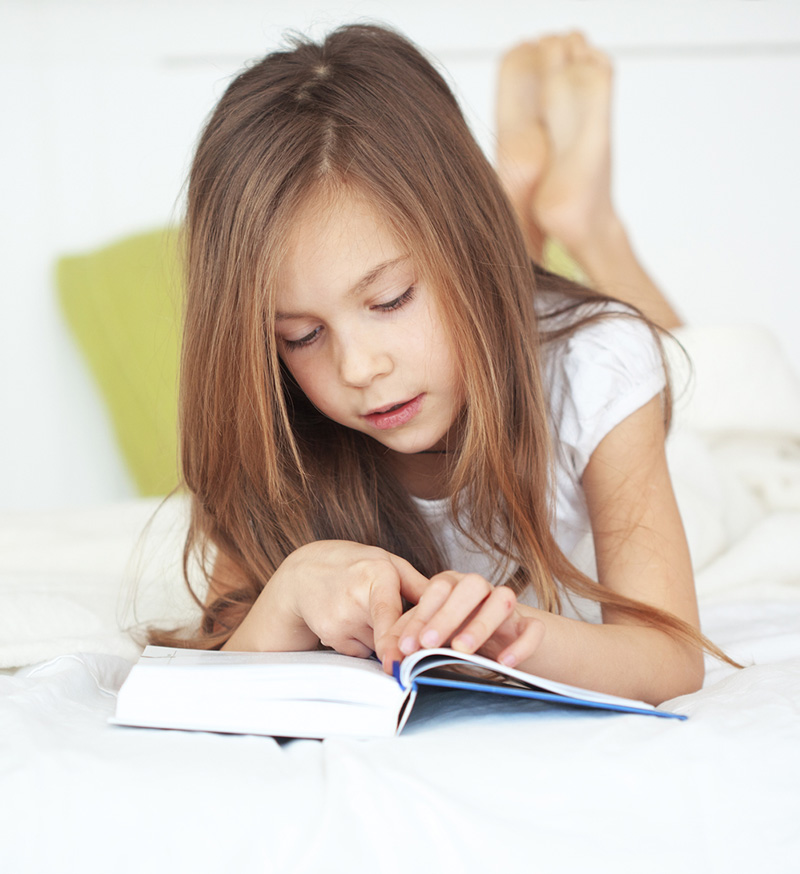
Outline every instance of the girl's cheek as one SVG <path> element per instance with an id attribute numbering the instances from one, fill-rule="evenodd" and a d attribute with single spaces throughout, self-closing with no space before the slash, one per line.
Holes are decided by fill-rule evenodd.
<path id="1" fill-rule="evenodd" d="M 319 397 L 324 394 L 329 382 L 329 377 L 324 368 L 310 366 L 290 368 L 290 369 L 296 381 L 306 396 L 312 399 Z"/>

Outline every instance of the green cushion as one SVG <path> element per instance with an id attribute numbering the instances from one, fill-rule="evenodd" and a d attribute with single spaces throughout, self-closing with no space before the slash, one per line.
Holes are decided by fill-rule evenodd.
<path id="1" fill-rule="evenodd" d="M 91 253 L 65 257 L 57 262 L 56 272 L 59 300 L 67 322 L 88 363 L 107 406 L 122 454 L 141 495 L 162 495 L 173 489 L 178 482 L 177 395 L 181 308 L 181 275 L 178 230 L 162 230 L 131 237 Z"/>
<path id="2" fill-rule="evenodd" d="M 545 267 L 552 272 L 578 283 L 589 284 L 587 276 L 561 244 L 549 237 L 545 242 L 542 261 Z"/>

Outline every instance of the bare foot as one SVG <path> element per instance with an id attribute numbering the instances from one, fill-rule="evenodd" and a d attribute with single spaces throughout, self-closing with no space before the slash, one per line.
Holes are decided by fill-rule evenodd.
<path id="1" fill-rule="evenodd" d="M 598 238 L 615 216 L 611 195 L 610 118 L 612 71 L 610 61 L 602 52 L 589 46 L 581 34 L 573 33 L 566 36 L 546 37 L 535 44 L 535 53 L 529 56 L 538 76 L 540 117 L 547 136 L 548 161 L 535 186 L 531 203 L 534 221 L 547 235 L 559 241 L 579 260 L 582 246 Z"/>
<path id="2" fill-rule="evenodd" d="M 505 54 L 501 62 L 498 78 L 496 110 L 497 152 L 497 172 L 515 210 L 526 237 L 530 254 L 541 261 L 545 233 L 535 223 L 532 210 L 533 194 L 547 162 L 548 144 L 540 109 L 541 89 L 537 44 L 524 43 L 513 48 Z"/>
<path id="3" fill-rule="evenodd" d="M 500 71 L 497 104 L 498 172 L 517 213 L 533 257 L 541 263 L 545 257 L 551 269 L 570 275 L 639 308 L 651 321 L 668 329 L 681 325 L 680 317 L 639 262 L 624 227 L 614 208 L 611 195 L 610 123 L 612 71 L 608 57 L 588 45 L 582 34 L 572 33 L 565 36 L 551 36 L 515 47 L 503 59 Z M 552 262 L 554 242 L 563 247 L 557 251 L 561 264 Z"/>

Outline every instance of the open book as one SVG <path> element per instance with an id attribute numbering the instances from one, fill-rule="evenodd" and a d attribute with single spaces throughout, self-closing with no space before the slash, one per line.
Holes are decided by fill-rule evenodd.
<path id="1" fill-rule="evenodd" d="M 421 650 L 395 665 L 395 677 L 386 674 L 377 660 L 352 657 L 328 651 L 267 653 L 221 652 L 148 646 L 120 689 L 114 724 L 131 726 L 309 738 L 389 736 L 400 732 L 408 718 L 420 686 L 435 686 L 536 699 L 549 702 L 683 719 L 687 717 L 656 709 L 649 704 L 569 686 L 506 667 L 484 657 L 459 653 L 448 648 Z"/>

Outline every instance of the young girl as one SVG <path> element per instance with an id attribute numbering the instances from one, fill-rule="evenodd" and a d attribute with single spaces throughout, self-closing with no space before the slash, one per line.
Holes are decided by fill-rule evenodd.
<path id="1" fill-rule="evenodd" d="M 353 26 L 267 57 L 233 81 L 206 126 L 191 170 L 187 218 L 187 294 L 181 389 L 182 462 L 194 509 L 184 558 L 198 555 L 210 583 L 201 628 L 193 633 L 156 633 L 152 642 L 243 650 L 302 650 L 324 645 L 354 656 L 376 652 L 386 666 L 421 647 L 447 645 L 559 680 L 657 703 L 701 686 L 704 648 L 715 650 L 700 634 L 690 560 L 663 453 L 669 399 L 654 323 L 676 324 L 677 318 L 637 264 L 610 203 L 607 154 L 609 81 L 607 62 L 575 35 L 520 47 L 503 61 L 499 104 L 500 167 L 509 197 L 473 139 L 444 80 L 409 42 L 382 27 Z M 626 297 L 651 318 L 594 291 L 558 278 L 533 263 L 544 233 L 558 235 L 597 284 Z M 567 558 L 587 531 L 593 533 L 598 582 L 582 574 Z M 586 604 L 599 605 L 602 621 L 586 622 Z"/>

